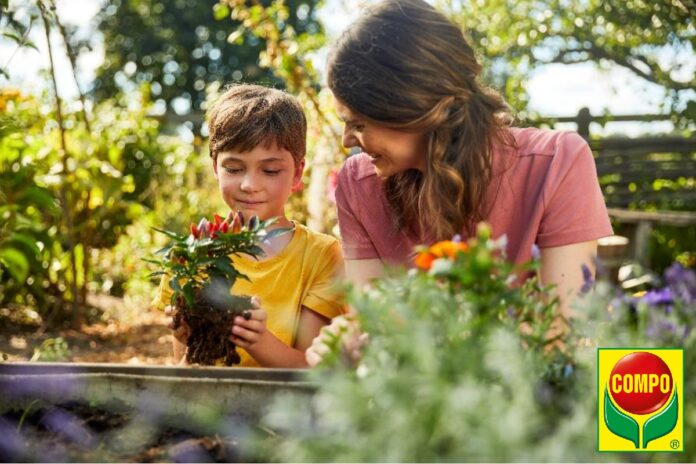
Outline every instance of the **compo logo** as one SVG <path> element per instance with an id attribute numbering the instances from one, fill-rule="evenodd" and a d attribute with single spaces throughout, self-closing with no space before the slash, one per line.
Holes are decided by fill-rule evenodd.
<path id="1" fill-rule="evenodd" d="M 597 354 L 599 415 L 598 420 L 598 451 L 684 451 L 683 436 L 683 399 L 680 394 L 683 390 L 684 368 L 684 351 L 677 349 L 634 350 L 599 348 Z"/>
<path id="2" fill-rule="evenodd" d="M 683 390 L 683 350 L 677 349 L 635 350 L 619 349 L 600 349 L 598 351 L 598 447 L 599 451 L 683 451 L 683 398 L 679 395 Z"/>

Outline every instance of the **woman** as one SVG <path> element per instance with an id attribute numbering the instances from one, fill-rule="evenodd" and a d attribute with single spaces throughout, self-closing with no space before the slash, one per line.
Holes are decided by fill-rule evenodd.
<path id="1" fill-rule="evenodd" d="M 328 62 L 328 84 L 333 92 L 338 113 L 345 123 L 343 142 L 347 147 L 358 147 L 363 153 L 348 158 L 340 172 L 336 200 L 347 278 L 359 286 L 381 275 L 385 265 L 412 265 L 414 246 L 452 238 L 455 234 L 470 237 L 478 221 L 488 221 L 495 237 L 507 236 L 507 257 L 518 264 L 531 260 L 533 245 L 540 249 L 542 283 L 556 285 L 562 318 L 549 336 L 556 336 L 570 316 L 570 301 L 583 285 L 583 264 L 593 272 L 598 238 L 613 234 L 598 182 L 592 154 L 586 142 L 576 133 L 512 128 L 509 110 L 500 96 L 478 82 L 481 68 L 458 26 L 422 0 L 386 0 L 371 8 L 347 29 L 334 46 Z M 327 336 L 344 333 L 346 351 L 356 360 L 364 340 L 353 320 L 338 318 L 316 338 L 306 355 L 309 365 L 316 365 L 327 351 Z"/>
<path id="2" fill-rule="evenodd" d="M 459 27 L 422 0 L 388 0 L 375 5 L 347 29 L 335 45 L 329 59 L 328 83 L 335 97 L 336 108 L 345 125 L 343 140 L 344 146 L 361 148 L 362 153 L 348 159 L 340 172 L 336 200 L 348 280 L 359 285 L 381 275 L 385 264 L 412 264 L 413 246 L 471 234 L 477 222 L 484 220 L 492 225 L 494 236 L 508 236 L 507 258 L 520 264 L 531 259 L 533 245 L 539 246 L 541 263 L 540 278 L 545 284 L 556 284 L 563 316 L 569 317 L 569 301 L 583 284 L 582 264 L 593 270 L 598 238 L 612 234 L 591 151 L 585 141 L 576 133 L 512 128 L 508 108 L 500 96 L 477 81 L 482 69 Z"/>

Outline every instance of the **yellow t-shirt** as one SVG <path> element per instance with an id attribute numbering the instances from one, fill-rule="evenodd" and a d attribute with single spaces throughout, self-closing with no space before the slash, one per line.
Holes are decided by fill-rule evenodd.
<path id="1" fill-rule="evenodd" d="M 302 306 L 330 319 L 345 312 L 340 289 L 336 284 L 335 277 L 343 265 L 341 249 L 338 240 L 333 237 L 313 231 L 296 222 L 292 239 L 280 253 L 268 259 L 259 261 L 246 256 L 232 256 L 233 264 L 238 271 L 247 276 L 251 280 L 237 279 L 231 290 L 236 295 L 257 296 L 263 309 L 268 312 L 267 329 L 288 346 L 294 346 Z M 155 308 L 163 310 L 170 302 L 172 292 L 168 276 L 163 276 L 158 293 L 152 304 Z M 260 366 L 244 349 L 237 347 L 241 360 L 239 366 L 246 367 Z"/>

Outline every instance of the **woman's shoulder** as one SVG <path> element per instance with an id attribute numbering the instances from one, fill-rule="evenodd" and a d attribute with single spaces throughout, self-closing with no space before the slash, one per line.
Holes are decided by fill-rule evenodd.
<path id="1" fill-rule="evenodd" d="M 348 157 L 344 163 L 339 173 L 339 179 L 346 178 L 355 181 L 360 181 L 372 177 L 376 177 L 374 166 L 370 161 L 370 159 L 368 155 L 364 153 L 360 153 Z"/>
<path id="2" fill-rule="evenodd" d="M 509 128 L 514 140 L 518 156 L 548 156 L 552 157 L 562 152 L 574 152 L 589 148 L 587 141 L 576 132 L 563 130 L 554 130 L 534 128 Z"/>

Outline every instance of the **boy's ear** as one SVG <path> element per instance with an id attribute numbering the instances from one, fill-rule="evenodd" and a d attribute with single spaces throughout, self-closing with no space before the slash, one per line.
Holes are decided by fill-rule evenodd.
<path id="1" fill-rule="evenodd" d="M 305 166 L 305 161 L 304 159 L 298 164 L 296 163 L 294 170 L 293 182 L 292 191 L 294 193 L 303 190 L 302 178 L 302 174 Z"/>

